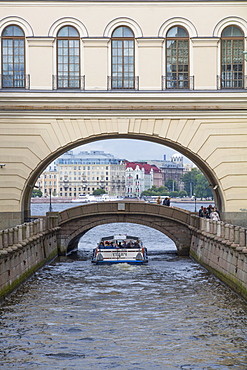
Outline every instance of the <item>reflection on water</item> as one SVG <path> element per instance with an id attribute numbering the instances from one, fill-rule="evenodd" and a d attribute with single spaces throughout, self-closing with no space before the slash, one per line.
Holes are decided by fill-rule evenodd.
<path id="1" fill-rule="evenodd" d="M 101 370 L 105 369 L 136 370 L 165 369 L 206 370 L 246 370 L 247 358 L 247 304 L 199 265 L 190 259 L 172 254 L 164 254 L 165 250 L 174 248 L 173 243 L 161 233 L 143 226 L 130 224 L 111 224 L 97 227 L 89 232 L 81 239 L 78 252 L 58 259 L 38 272 L 18 290 L 8 298 L 0 308 L 1 322 L 0 368 L 4 370 L 14 369 L 65 370 Z M 98 266 L 91 263 L 90 258 L 92 249 L 101 236 L 127 232 L 140 236 L 150 251 L 149 263 L 143 266 L 117 265 Z"/>

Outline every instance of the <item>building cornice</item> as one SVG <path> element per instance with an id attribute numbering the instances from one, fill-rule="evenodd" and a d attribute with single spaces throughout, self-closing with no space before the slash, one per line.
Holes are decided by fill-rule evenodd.
<path id="1" fill-rule="evenodd" d="M 140 91 L 130 92 L 47 92 L 0 92 L 0 109 L 5 110 L 9 109 L 13 111 L 14 109 L 29 110 L 39 109 L 43 110 L 65 109 L 71 110 L 80 109 L 122 109 L 126 108 L 139 109 L 161 109 L 168 108 L 183 109 L 187 108 L 190 110 L 203 109 L 207 108 L 216 110 L 220 109 L 230 110 L 247 109 L 247 92 L 243 91 L 240 92 L 236 91 L 222 92 L 218 91 L 210 92 L 198 92 L 194 91 L 188 92 L 170 92 L 166 91 L 160 92 L 153 92 L 149 91 L 145 92 Z"/>
<path id="2" fill-rule="evenodd" d="M 21 93 L 0 92 L 0 117 L 16 117 L 62 118 L 69 118 L 73 119 L 99 117 L 97 118 L 126 117 L 144 117 L 148 118 L 155 117 L 191 118 L 206 117 L 230 117 L 247 118 L 247 92 L 216 92 L 180 92 L 176 93 L 164 92 L 155 92 L 151 93 L 139 92 L 105 92 L 101 93 L 97 92 L 85 92 L 79 93 L 41 92 L 33 93 L 29 92 Z"/>

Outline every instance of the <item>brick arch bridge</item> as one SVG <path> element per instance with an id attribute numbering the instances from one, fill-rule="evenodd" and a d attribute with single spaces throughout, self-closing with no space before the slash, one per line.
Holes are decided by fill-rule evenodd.
<path id="1" fill-rule="evenodd" d="M 191 239 L 191 212 L 177 208 L 135 201 L 127 202 L 123 201 L 113 202 L 102 202 L 82 205 L 64 210 L 58 214 L 58 226 L 60 227 L 59 236 L 59 243 L 60 253 L 63 254 L 77 247 L 80 238 L 89 230 L 96 226 L 108 223 L 125 222 L 145 225 L 160 231 L 172 239 L 176 246 L 179 255 L 189 255 Z"/>

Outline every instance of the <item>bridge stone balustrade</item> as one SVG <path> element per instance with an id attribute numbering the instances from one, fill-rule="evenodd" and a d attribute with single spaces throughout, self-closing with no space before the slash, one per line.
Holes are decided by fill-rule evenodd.
<path id="1" fill-rule="evenodd" d="M 55 225 L 53 217 L 48 215 L 45 219 L 41 218 L 4 230 L 0 230 L 0 298 L 4 297 L 12 291 L 21 283 L 29 277 L 37 270 L 57 255 L 57 239 L 58 227 Z"/>
<path id="2" fill-rule="evenodd" d="M 190 256 L 200 263 L 234 290 L 246 299 L 247 299 L 247 231 L 245 228 L 225 223 L 221 221 L 215 221 L 204 218 L 200 218 L 200 228 L 191 228 L 192 234 L 190 250 Z"/>

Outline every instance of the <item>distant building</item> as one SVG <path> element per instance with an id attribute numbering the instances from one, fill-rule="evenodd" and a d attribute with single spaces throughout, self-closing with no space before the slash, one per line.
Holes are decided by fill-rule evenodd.
<path id="1" fill-rule="evenodd" d="M 152 165 L 154 165 L 161 169 L 162 177 L 162 185 L 166 186 L 165 185 L 168 180 L 172 180 L 177 183 L 176 184 L 178 188 L 179 191 L 184 189 L 184 186 L 182 180 L 181 182 L 181 177 L 182 177 L 184 173 L 183 162 L 183 156 L 180 154 L 174 154 L 171 158 L 171 160 L 166 160 L 166 155 L 164 155 L 164 159 L 162 160 L 151 160 L 145 161 L 148 163 Z"/>
<path id="2" fill-rule="evenodd" d="M 172 155 L 171 158 L 171 162 L 175 163 L 179 168 L 183 168 L 184 167 L 183 162 L 183 156 L 181 154 L 177 153 L 176 153 Z"/>
<path id="3" fill-rule="evenodd" d="M 92 194 L 94 190 L 102 188 L 107 193 L 112 196 L 124 196 L 125 192 L 125 166 L 123 161 L 114 157 L 113 155 L 100 151 L 82 151 L 78 154 L 74 154 L 73 151 L 69 151 L 58 158 L 55 162 L 55 167 L 51 170 L 50 166 L 42 173 L 37 182 L 37 186 L 41 188 L 43 195 L 49 194 L 49 188 L 53 187 L 52 194 L 57 195 L 61 197 L 76 198 L 81 194 Z M 55 178 L 56 180 L 56 192 L 55 189 Z"/>
<path id="4" fill-rule="evenodd" d="M 37 187 L 41 190 L 43 196 L 46 197 L 50 196 L 50 191 L 52 196 L 57 196 L 59 191 L 58 174 L 56 167 L 55 162 L 52 162 L 46 169 L 38 178 L 35 185 Z"/>
<path id="5" fill-rule="evenodd" d="M 194 168 L 197 168 L 195 164 L 191 163 L 185 163 L 184 166 L 184 173 L 186 173 L 190 171 Z"/>
<path id="6" fill-rule="evenodd" d="M 123 196 L 125 192 L 125 166 L 123 161 L 114 157 L 112 154 L 97 150 L 95 151 L 82 151 L 75 155 L 71 150 L 57 159 L 56 163 L 59 174 L 59 195 L 65 197 L 77 197 L 81 194 L 92 194 L 94 190 L 102 188 L 107 193 L 112 196 Z"/>
<path id="7" fill-rule="evenodd" d="M 155 184 L 158 188 L 162 182 L 162 177 L 160 169 L 155 166 L 140 162 L 126 162 L 125 181 L 126 192 L 126 196 L 131 197 L 135 196 L 140 198 L 142 191 L 150 189 Z"/>

